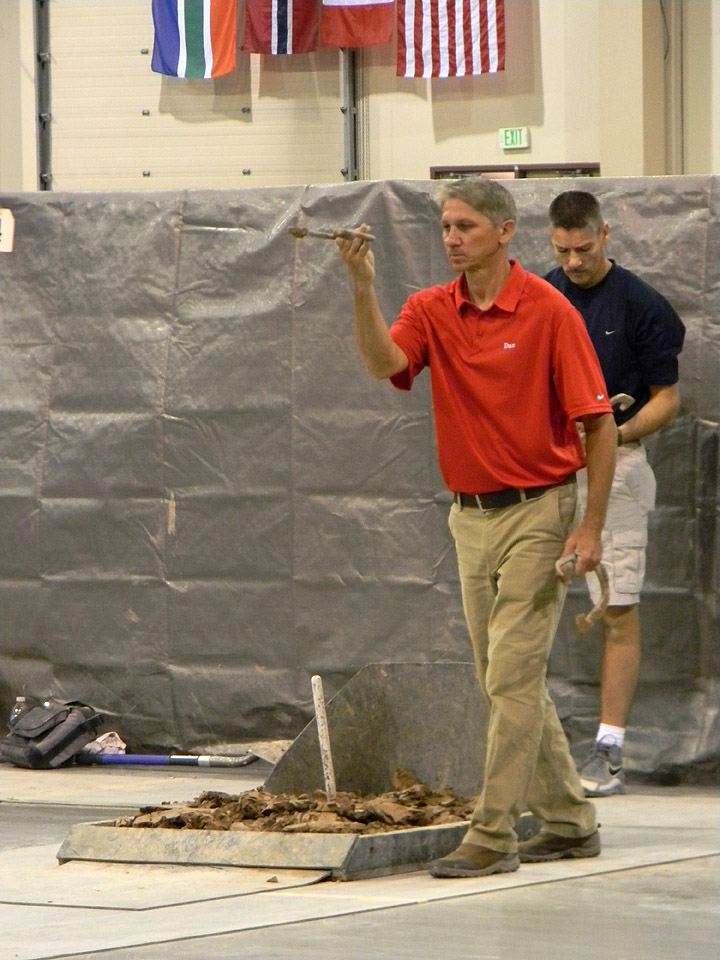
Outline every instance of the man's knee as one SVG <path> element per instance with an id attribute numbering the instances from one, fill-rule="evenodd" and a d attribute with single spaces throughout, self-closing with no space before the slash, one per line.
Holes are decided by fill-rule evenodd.
<path id="1" fill-rule="evenodd" d="M 617 605 L 609 606 L 603 613 L 604 638 L 606 642 L 630 644 L 639 644 L 640 638 L 639 607 L 637 603 L 626 605 Z"/>

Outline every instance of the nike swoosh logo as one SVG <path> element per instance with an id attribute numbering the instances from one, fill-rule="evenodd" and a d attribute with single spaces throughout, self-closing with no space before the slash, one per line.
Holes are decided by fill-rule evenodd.
<path id="1" fill-rule="evenodd" d="M 614 776 L 621 772 L 623 768 L 621 764 L 620 766 L 616 767 L 609 766 L 609 773 Z"/>
<path id="2" fill-rule="evenodd" d="M 605 330 L 605 334 L 607 335 L 611 335 L 615 333 L 617 331 L 615 330 Z"/>

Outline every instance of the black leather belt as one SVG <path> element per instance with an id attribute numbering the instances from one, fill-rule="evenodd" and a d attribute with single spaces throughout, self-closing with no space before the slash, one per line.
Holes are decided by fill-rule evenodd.
<path id="1" fill-rule="evenodd" d="M 455 502 L 462 507 L 479 508 L 486 510 L 495 509 L 517 504 L 540 496 L 549 490 L 557 487 L 575 483 L 577 476 L 573 473 L 559 483 L 522 489 L 510 488 L 479 494 L 455 493 L 454 498 Z"/>

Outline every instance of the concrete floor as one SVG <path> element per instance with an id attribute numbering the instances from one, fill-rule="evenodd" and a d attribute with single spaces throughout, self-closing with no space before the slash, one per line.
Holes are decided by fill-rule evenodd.
<path id="1" fill-rule="evenodd" d="M 627 795 L 597 801 L 604 850 L 599 859 L 523 865 L 517 873 L 474 880 L 436 880 L 421 872 L 349 882 L 326 882 L 321 872 L 195 866 L 70 862 L 60 866 L 54 856 L 72 824 L 110 819 L 148 804 L 191 799 L 208 789 L 237 793 L 263 783 L 271 768 L 263 762 L 229 770 L 151 767 L 70 767 L 54 771 L 28 771 L 0 763 L 0 960 L 44 960 L 81 957 L 96 960 L 244 960 L 276 958 L 311 960 L 340 954 L 344 960 L 450 957 L 456 960 L 713 960 L 720 958 L 720 788 L 633 786 Z"/>

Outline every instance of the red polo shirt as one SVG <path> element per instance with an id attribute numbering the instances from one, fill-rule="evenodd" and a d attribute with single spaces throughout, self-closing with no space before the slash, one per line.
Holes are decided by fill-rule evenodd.
<path id="1" fill-rule="evenodd" d="M 580 313 L 546 281 L 525 271 L 517 261 L 511 260 L 511 273 L 491 307 L 481 310 L 468 299 L 464 274 L 448 283 L 411 294 L 390 330 L 392 338 L 408 357 L 409 368 L 391 379 L 396 388 L 410 390 L 414 379 L 425 366 L 429 366 L 440 469 L 448 488 L 456 492 L 483 493 L 508 487 L 522 488 L 557 483 L 584 464 L 583 452 L 574 420 L 586 414 L 611 412 L 601 369 Z"/>

